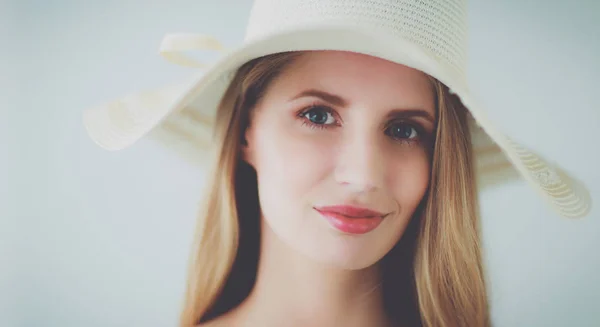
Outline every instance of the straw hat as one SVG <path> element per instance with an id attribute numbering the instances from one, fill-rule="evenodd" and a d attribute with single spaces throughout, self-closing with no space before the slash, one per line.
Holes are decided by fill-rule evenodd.
<path id="1" fill-rule="evenodd" d="M 203 163 L 211 146 L 211 127 L 218 104 L 237 68 L 252 59 L 273 53 L 298 50 L 344 50 L 375 56 L 418 69 L 436 78 L 449 87 L 461 100 L 471 113 L 471 130 L 479 185 L 483 187 L 494 185 L 512 175 L 519 176 L 529 183 L 561 216 L 573 218 L 586 215 L 590 208 L 588 190 L 555 166 L 550 164 L 528 149 L 516 143 L 501 132 L 488 117 L 486 109 L 479 104 L 471 92 L 466 78 L 467 58 L 467 0 L 255 0 L 250 16 L 243 45 L 227 51 L 218 41 L 208 36 L 193 34 L 170 34 L 165 37 L 160 46 L 160 54 L 170 61 L 185 66 L 206 68 L 180 84 L 135 94 L 86 110 L 83 119 L 88 133 L 97 144 L 108 150 L 119 150 L 129 147 L 141 138 L 147 136 L 156 138 L 185 158 L 197 163 Z M 223 51 L 222 58 L 210 65 L 203 65 L 185 54 L 193 50 Z"/>

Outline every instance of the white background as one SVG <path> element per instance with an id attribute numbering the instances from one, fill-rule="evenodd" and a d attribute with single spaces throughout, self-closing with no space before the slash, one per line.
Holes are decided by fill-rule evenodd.
<path id="1" fill-rule="evenodd" d="M 175 326 L 180 309 L 186 264 L 203 174 L 149 140 L 123 152 L 113 153 L 100 149 L 88 139 L 80 122 L 83 109 L 133 91 L 175 82 L 193 72 L 168 63 L 157 54 L 162 35 L 172 32 L 196 32 L 212 34 L 230 48 L 241 43 L 251 3 L 247 0 L 213 1 L 34 1 L 0 2 L 1 63 L 0 182 L 0 326 Z M 471 5 L 470 79 L 477 94 L 503 131 L 587 182 L 592 198 L 598 203 L 600 192 L 600 100 L 600 1 L 494 1 L 472 0 Z M 494 326 L 600 326 L 600 215 L 596 209 L 584 220 L 570 221 L 556 216 L 528 186 L 519 180 L 482 194 L 484 239 Z"/>

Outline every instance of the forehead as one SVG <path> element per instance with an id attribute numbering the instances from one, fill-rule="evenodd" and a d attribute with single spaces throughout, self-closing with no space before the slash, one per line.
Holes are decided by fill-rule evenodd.
<path id="1" fill-rule="evenodd" d="M 408 106 L 417 106 L 434 110 L 433 93 L 432 83 L 427 75 L 418 70 L 379 58 L 362 54 L 339 51 L 310 51 L 299 57 L 285 69 L 283 73 L 274 83 L 272 87 L 277 89 L 281 95 L 315 88 L 339 95 L 351 102 L 379 102 L 383 105 Z"/>
<path id="2" fill-rule="evenodd" d="M 436 117 L 432 83 L 426 74 L 418 70 L 379 58 L 362 54 L 340 51 L 311 51 L 303 54 L 295 59 L 271 85 L 265 97 L 274 100 L 286 101 L 290 98 L 308 89 L 315 89 L 334 94 L 342 98 L 351 105 L 362 105 L 384 109 L 401 108 L 421 108 L 430 112 L 432 116 Z"/>

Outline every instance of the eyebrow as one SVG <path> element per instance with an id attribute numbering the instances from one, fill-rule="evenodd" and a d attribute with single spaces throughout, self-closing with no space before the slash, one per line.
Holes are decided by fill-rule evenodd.
<path id="1" fill-rule="evenodd" d="M 321 99 L 333 105 L 343 107 L 347 106 L 348 102 L 344 99 L 339 96 L 325 92 L 320 90 L 312 89 L 307 90 L 303 91 L 291 99 L 294 100 L 304 97 L 316 97 Z M 390 112 L 388 116 L 396 118 L 413 117 L 422 117 L 430 122 L 435 125 L 435 118 L 427 111 L 423 109 L 417 108 L 412 109 L 395 109 Z"/>
<path id="2" fill-rule="evenodd" d="M 320 98 L 325 101 L 337 106 L 347 106 L 347 101 L 340 97 L 339 96 L 322 91 L 314 89 L 309 89 L 300 93 L 291 99 L 294 100 L 303 97 L 316 97 Z"/>
<path id="3" fill-rule="evenodd" d="M 391 112 L 390 111 L 389 117 L 397 118 L 414 117 L 421 117 L 425 119 L 435 126 L 435 120 L 433 116 L 427 111 L 422 109 L 396 109 Z"/>

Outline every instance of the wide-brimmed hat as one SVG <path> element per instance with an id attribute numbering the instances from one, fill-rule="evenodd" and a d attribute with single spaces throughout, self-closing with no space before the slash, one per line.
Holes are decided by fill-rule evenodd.
<path id="1" fill-rule="evenodd" d="M 488 117 L 486 110 L 471 92 L 466 78 L 468 29 L 466 0 L 256 0 L 252 8 L 243 45 L 226 51 L 219 42 L 211 37 L 194 34 L 169 34 L 162 41 L 159 53 L 172 62 L 186 66 L 206 68 L 193 74 L 190 79 L 178 84 L 130 95 L 84 111 L 84 123 L 91 138 L 100 146 L 109 150 L 124 149 L 147 135 L 158 139 L 185 158 L 198 163 L 204 162 L 211 148 L 213 120 L 219 103 L 237 69 L 250 60 L 267 55 L 281 52 L 311 50 L 331 50 L 350 51 L 378 57 L 417 69 L 438 79 L 457 95 L 470 112 L 470 127 L 476 164 L 477 180 L 481 187 L 497 184 L 512 175 L 520 176 L 538 191 L 561 216 L 574 218 L 586 215 L 590 208 L 589 194 L 584 186 L 555 165 L 548 163 L 530 150 L 518 144 L 502 133 Z M 216 50 L 224 53 L 214 64 L 204 66 L 185 53 L 191 50 Z"/>

